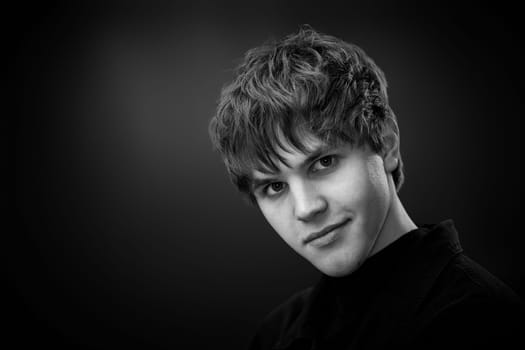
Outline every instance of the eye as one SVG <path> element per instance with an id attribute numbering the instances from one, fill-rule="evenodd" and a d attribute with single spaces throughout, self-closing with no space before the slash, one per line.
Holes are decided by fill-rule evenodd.
<path id="1" fill-rule="evenodd" d="M 335 166 L 336 160 L 335 156 L 332 155 L 328 155 L 321 158 L 316 161 L 312 166 L 312 172 L 315 172 L 330 168 L 334 167 Z"/>
<path id="2" fill-rule="evenodd" d="M 264 188 L 264 193 L 269 196 L 272 196 L 277 194 L 283 191 L 285 187 L 285 183 L 283 182 L 273 182 L 269 184 Z"/>

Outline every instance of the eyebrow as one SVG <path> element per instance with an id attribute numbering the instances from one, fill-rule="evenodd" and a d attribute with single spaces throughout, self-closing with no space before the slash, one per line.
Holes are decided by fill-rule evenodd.
<path id="1" fill-rule="evenodd" d="M 331 145 L 326 144 L 322 144 L 310 152 L 306 158 L 297 166 L 300 168 L 302 168 L 314 161 L 325 153 L 334 149 L 335 147 Z M 267 172 L 270 177 L 266 178 L 257 178 L 251 177 L 251 183 L 250 187 L 252 192 L 261 186 L 265 185 L 275 180 L 272 178 L 278 175 L 278 173 Z"/>

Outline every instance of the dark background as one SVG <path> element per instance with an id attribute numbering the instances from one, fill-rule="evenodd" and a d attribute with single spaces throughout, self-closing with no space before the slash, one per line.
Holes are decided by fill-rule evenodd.
<path id="1" fill-rule="evenodd" d="M 407 3 L 358 5 L 353 2 L 305 1 L 186 3 L 173 2 L 110 2 L 100 6 L 55 4 L 44 7 L 27 4 L 4 8 L 8 48 L 9 106 L 7 135 L 14 136 L 9 172 L 14 175 L 14 198 L 8 200 L 10 224 L 4 234 L 6 263 L 8 339 L 18 346 L 36 345 L 56 348 L 231 349 L 244 347 L 262 316 L 292 293 L 317 281 L 318 273 L 280 240 L 255 208 L 247 206 L 229 183 L 218 155 L 212 152 L 206 129 L 222 85 L 232 77 L 231 71 L 248 48 L 298 30 L 299 24 L 308 23 L 316 29 L 360 45 L 386 71 L 391 103 L 401 127 L 401 147 L 406 167 L 406 182 L 399 195 L 417 224 L 454 219 L 467 253 L 524 296 L 523 231 L 521 227 L 522 161 L 523 61 L 519 11 L 500 1 L 488 7 L 476 3 L 461 5 L 457 2 L 423 6 Z"/>

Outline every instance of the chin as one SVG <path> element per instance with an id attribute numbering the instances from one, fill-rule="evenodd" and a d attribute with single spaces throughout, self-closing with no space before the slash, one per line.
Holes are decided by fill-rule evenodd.
<path id="1" fill-rule="evenodd" d="M 351 274 L 359 268 L 361 264 L 358 262 L 331 262 L 329 263 L 313 265 L 324 274 L 333 277 L 343 277 Z"/>

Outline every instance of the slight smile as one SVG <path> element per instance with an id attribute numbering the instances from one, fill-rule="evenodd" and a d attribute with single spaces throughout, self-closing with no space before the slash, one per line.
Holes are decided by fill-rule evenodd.
<path id="1" fill-rule="evenodd" d="M 303 244 L 306 245 L 312 243 L 313 246 L 315 244 L 313 242 L 327 235 L 340 227 L 344 226 L 344 225 L 350 221 L 350 219 L 346 219 L 340 222 L 326 227 L 320 231 L 311 233 L 303 240 Z M 318 243 L 322 243 L 318 245 L 323 245 L 327 244 L 333 240 L 331 239 L 326 242 L 320 242 Z"/>

